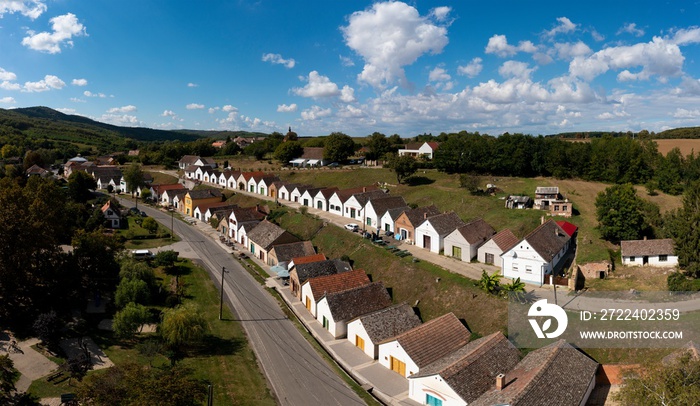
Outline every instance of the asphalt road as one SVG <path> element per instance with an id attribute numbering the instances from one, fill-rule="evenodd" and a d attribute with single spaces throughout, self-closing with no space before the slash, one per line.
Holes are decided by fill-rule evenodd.
<path id="1" fill-rule="evenodd" d="M 192 249 L 201 259 L 215 284 L 220 285 L 222 266 L 227 270 L 224 278 L 225 300 L 245 329 L 248 339 L 280 405 L 365 405 L 364 401 L 351 389 L 345 383 L 307 341 L 282 311 L 279 304 L 225 249 L 195 228 L 175 218 L 174 223 L 174 231 L 184 241 L 188 242 Z M 139 208 L 169 228 L 171 224 L 170 215 L 141 204 Z M 124 199 L 120 201 L 128 207 L 133 206 L 133 202 Z"/>

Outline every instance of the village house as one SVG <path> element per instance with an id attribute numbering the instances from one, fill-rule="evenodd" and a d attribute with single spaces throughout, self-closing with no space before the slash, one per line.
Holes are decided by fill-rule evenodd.
<path id="1" fill-rule="evenodd" d="M 184 201 L 184 197 L 189 191 L 189 189 L 179 189 L 165 190 L 161 196 L 161 203 L 165 206 L 171 206 L 182 213 L 182 205 L 180 205 L 180 201 Z"/>
<path id="2" fill-rule="evenodd" d="M 190 155 L 184 155 L 178 162 L 179 169 L 184 170 L 191 166 L 206 166 L 212 168 L 216 168 L 217 165 L 213 158 L 208 157 L 204 158 L 198 156 Z"/>
<path id="3" fill-rule="evenodd" d="M 279 189 L 285 184 L 282 180 L 278 180 L 271 183 L 268 188 L 268 196 L 269 196 L 275 199 L 276 202 L 279 197 Z"/>
<path id="4" fill-rule="evenodd" d="M 275 182 L 279 182 L 280 180 L 276 175 L 270 174 L 266 174 L 268 175 L 257 177 L 252 178 L 259 181 L 256 186 L 257 193 L 264 196 L 268 196 L 270 186 Z"/>
<path id="5" fill-rule="evenodd" d="M 542 404 L 546 398 L 546 404 L 562 406 L 577 406 L 586 405 L 595 385 L 596 372 L 598 368 L 597 363 L 563 340 L 554 343 L 531 352 L 511 370 L 496 378 L 492 386 L 469 406 L 511 405 L 512 406 Z"/>
<path id="6" fill-rule="evenodd" d="M 511 248 L 519 242 L 519 239 L 508 229 L 504 229 L 493 236 L 477 250 L 477 260 L 483 263 L 496 266 L 502 269 L 502 261 L 501 254 Z"/>
<path id="7" fill-rule="evenodd" d="M 284 184 L 278 188 L 278 198 L 282 200 L 291 201 L 291 192 L 296 188 L 302 185 L 298 184 L 292 183 L 287 183 L 285 184 Z"/>
<path id="8" fill-rule="evenodd" d="M 380 219 L 388 210 L 408 206 L 402 196 L 390 196 L 384 195 L 377 198 L 370 198 L 365 205 L 364 210 L 365 226 L 374 228 L 378 232 L 382 230 Z"/>
<path id="9" fill-rule="evenodd" d="M 293 258 L 309 256 L 315 254 L 316 252 L 311 241 L 299 241 L 294 243 L 280 244 L 276 245 L 270 250 L 267 263 L 271 266 L 279 265 L 286 268 Z"/>
<path id="10" fill-rule="evenodd" d="M 417 374 L 409 377 L 409 397 L 419 403 L 429 405 L 441 404 L 445 406 L 452 405 L 470 405 L 489 389 L 496 382 L 496 377 L 513 369 L 520 360 L 520 352 L 501 332 L 497 332 L 471 342 L 450 354 L 421 369 Z"/>
<path id="11" fill-rule="evenodd" d="M 231 210 L 238 205 L 228 202 L 224 201 L 222 202 L 206 203 L 197 205 L 194 211 L 194 217 L 199 220 L 209 223 L 210 218 L 214 211 L 224 211 Z"/>
<path id="12" fill-rule="evenodd" d="M 51 175 L 51 172 L 35 164 L 28 168 L 24 173 L 28 176 L 26 177 L 36 176 L 43 177 L 47 177 Z"/>
<path id="13" fill-rule="evenodd" d="M 101 211 L 105 220 L 105 223 L 111 228 L 117 229 L 121 228 L 122 223 L 122 216 L 119 208 L 112 204 L 111 199 L 102 206 Z"/>
<path id="14" fill-rule="evenodd" d="M 237 235 L 242 226 L 247 225 L 255 225 L 264 219 L 266 215 L 257 204 L 255 207 L 234 207 L 229 217 L 229 238 L 246 246 L 243 242 L 240 236 Z"/>
<path id="15" fill-rule="evenodd" d="M 136 190 L 132 192 L 137 196 L 140 196 L 140 190 L 144 187 L 149 188 L 152 183 L 153 179 L 152 175 L 146 172 L 144 172 L 142 177 L 143 185 L 138 186 Z M 120 179 L 120 184 L 119 189 L 123 192 L 131 192 L 128 184 L 123 176 Z"/>
<path id="16" fill-rule="evenodd" d="M 320 253 L 299 257 L 292 258 L 287 267 L 289 270 L 293 269 L 296 264 L 300 264 L 299 265 L 308 263 L 324 261 L 327 260 L 326 255 Z"/>
<path id="17" fill-rule="evenodd" d="M 314 189 L 315 188 L 311 185 L 299 185 L 297 186 L 291 190 L 290 195 L 290 201 L 294 202 L 301 203 L 301 197 L 306 191 L 310 189 Z"/>
<path id="18" fill-rule="evenodd" d="M 464 346 L 470 341 L 471 333 L 457 318 L 453 313 L 448 313 L 423 324 L 394 337 L 379 343 L 378 360 L 380 364 L 404 377 L 408 377 L 417 373 L 423 368 Z"/>
<path id="19" fill-rule="evenodd" d="M 305 190 L 303 194 L 300 196 L 299 201 L 303 206 L 312 207 L 313 207 L 314 198 L 320 191 L 324 189 L 323 187 L 313 187 L 315 188 L 310 188 Z"/>
<path id="20" fill-rule="evenodd" d="M 322 147 L 304 147 L 301 157 L 294 159 L 288 162 L 294 167 L 319 167 L 327 165 L 329 162 L 323 158 L 324 148 Z"/>
<path id="21" fill-rule="evenodd" d="M 382 190 L 372 190 L 364 192 L 352 194 L 348 199 L 343 202 L 343 209 L 344 211 L 343 216 L 358 221 L 362 224 L 365 224 L 364 218 L 365 214 L 365 206 L 370 199 L 386 197 L 386 193 Z"/>
<path id="22" fill-rule="evenodd" d="M 440 213 L 436 206 L 432 205 L 430 206 L 407 210 L 400 214 L 396 220 L 394 232 L 398 235 L 401 240 L 406 240 L 411 243 L 415 243 L 415 228 L 425 221 L 427 219 Z"/>
<path id="23" fill-rule="evenodd" d="M 382 230 L 386 233 L 396 233 L 395 224 L 398 218 L 406 211 L 412 209 L 408 206 L 404 206 L 402 207 L 392 208 L 386 211 L 381 217 L 379 221 L 381 230 Z"/>
<path id="24" fill-rule="evenodd" d="M 232 210 L 229 210 L 219 213 L 218 212 L 213 214 L 219 219 L 216 229 L 220 236 L 224 237 L 226 241 L 230 241 L 230 231 L 229 220 L 230 214 Z"/>
<path id="25" fill-rule="evenodd" d="M 412 307 L 405 303 L 402 303 L 360 316 L 352 320 L 347 323 L 347 339 L 366 354 L 373 359 L 377 359 L 378 355 L 378 343 L 388 340 L 397 336 L 420 325 L 421 321 L 414 311 Z"/>
<path id="26" fill-rule="evenodd" d="M 203 189 L 201 190 L 192 190 L 187 192 L 184 197 L 183 212 L 187 215 L 193 217 L 196 206 L 201 204 L 221 202 L 223 196 L 220 190 L 216 189 Z"/>
<path id="27" fill-rule="evenodd" d="M 469 222 L 462 226 L 456 229 L 445 237 L 444 246 L 445 255 L 451 256 L 462 261 L 469 262 L 477 256 L 477 250 L 496 233 L 494 229 L 482 219 L 478 218 Z"/>
<path id="28" fill-rule="evenodd" d="M 465 224 L 456 213 L 450 212 L 430 217 L 423 221 L 415 230 L 415 237 L 416 235 L 415 245 L 429 250 L 435 253 L 439 253 L 443 250 L 445 237 L 458 228 Z"/>
<path id="29" fill-rule="evenodd" d="M 212 142 L 212 147 L 219 149 L 223 148 L 226 144 L 226 141 L 224 140 L 220 140 Z"/>
<path id="30" fill-rule="evenodd" d="M 365 187 L 350 188 L 336 191 L 332 195 L 328 200 L 328 212 L 341 216 L 350 217 L 345 215 L 344 205 L 346 201 L 356 193 L 363 193 L 379 189 L 375 186 L 363 186 Z"/>
<path id="31" fill-rule="evenodd" d="M 575 240 L 554 221 L 550 219 L 539 226 L 513 247 L 501 255 L 502 261 L 503 276 L 513 279 L 519 278 L 522 282 L 539 285 L 546 284 L 545 279 L 549 279 L 551 275 L 557 275 L 564 266 L 569 255 L 569 248 L 573 246 Z"/>
<path id="32" fill-rule="evenodd" d="M 645 239 L 643 240 L 628 240 L 620 242 L 621 250 L 622 264 L 629 266 L 640 266 L 673 267 L 678 265 L 678 256 L 675 255 L 675 249 L 673 239 L 653 239 L 649 240 Z"/>
<path id="33" fill-rule="evenodd" d="M 327 211 L 329 210 L 328 202 L 330 198 L 335 192 L 339 190 L 337 187 L 330 187 L 319 190 L 316 194 L 313 199 L 313 207 L 320 210 Z"/>
<path id="34" fill-rule="evenodd" d="M 361 315 L 373 312 L 391 305 L 391 297 L 382 282 L 374 282 L 369 284 L 357 287 L 352 289 L 326 294 L 317 301 L 317 313 L 316 318 L 322 325 L 334 338 L 341 338 L 346 336 L 347 330 L 347 322 Z"/>
<path id="35" fill-rule="evenodd" d="M 266 220 L 263 220 L 247 233 L 248 241 L 248 248 L 252 255 L 267 263 L 269 251 L 276 245 L 297 242 L 299 239 L 284 229 Z"/>
<path id="36" fill-rule="evenodd" d="M 544 210 L 548 211 L 550 210 L 549 206 L 552 201 L 556 201 L 561 200 L 561 196 L 558 187 L 536 187 L 534 203 L 534 208 L 540 210 Z"/>
<path id="37" fill-rule="evenodd" d="M 301 301 L 309 312 L 316 318 L 317 313 L 317 301 L 325 295 L 342 291 L 370 284 L 370 280 L 364 270 L 358 269 L 352 271 L 335 274 L 320 276 L 309 279 L 301 285 Z"/>
<path id="38" fill-rule="evenodd" d="M 152 198 L 154 201 L 166 206 L 170 204 L 170 201 L 166 201 L 164 196 L 166 191 L 183 190 L 185 189 L 184 185 L 177 183 L 172 184 L 157 184 L 151 186 L 152 194 Z"/>
<path id="39" fill-rule="evenodd" d="M 302 263 L 298 263 L 298 261 L 294 261 L 294 266 L 290 270 L 290 292 L 299 299 L 301 299 L 301 287 L 304 282 L 311 278 L 351 271 L 352 269 L 349 263 L 338 259 L 334 259 L 332 260 L 318 261 Z"/>
<path id="40" fill-rule="evenodd" d="M 261 177 L 266 175 L 266 173 L 261 171 L 255 172 L 242 172 L 238 180 L 239 188 L 240 190 L 244 190 L 253 193 L 257 193 L 257 184 L 260 178 Z"/>
<path id="41" fill-rule="evenodd" d="M 435 151 L 439 148 L 439 142 L 415 142 L 413 143 L 406 144 L 404 148 L 397 151 L 399 156 L 405 156 L 403 155 L 411 156 L 415 158 L 423 158 L 428 160 L 432 160 L 434 156 Z"/>
<path id="42" fill-rule="evenodd" d="M 525 196 L 509 195 L 505 200 L 505 207 L 509 209 L 524 209 L 532 207 L 533 203 L 531 198 L 529 196 Z"/>

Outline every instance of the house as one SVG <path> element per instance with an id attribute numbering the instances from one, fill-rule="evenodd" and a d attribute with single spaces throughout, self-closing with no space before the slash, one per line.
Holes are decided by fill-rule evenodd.
<path id="1" fill-rule="evenodd" d="M 199 220 L 201 220 L 208 223 L 212 214 L 215 210 L 219 210 L 223 211 L 230 210 L 238 206 L 236 205 L 225 201 L 221 202 L 219 202 L 198 204 L 195 208 L 194 213 L 194 217 Z"/>
<path id="2" fill-rule="evenodd" d="M 422 158 L 432 160 L 434 156 L 435 151 L 439 148 L 439 142 L 415 142 L 413 143 L 406 144 L 404 148 L 397 151 L 399 156 L 408 155 L 417 158 Z"/>
<path id="3" fill-rule="evenodd" d="M 271 266 L 278 265 L 282 266 L 286 268 L 293 258 L 309 256 L 315 254 L 316 252 L 311 241 L 300 241 L 296 242 L 276 245 L 270 250 L 267 263 Z"/>
<path id="4" fill-rule="evenodd" d="M 218 185 L 219 176 L 221 172 L 217 170 L 204 167 L 202 167 L 203 172 L 203 176 L 202 178 L 203 182 L 215 185 Z"/>
<path id="5" fill-rule="evenodd" d="M 192 190 L 187 192 L 184 197 L 183 213 L 189 216 L 194 216 L 195 207 L 201 204 L 221 202 L 223 197 L 221 191 L 217 189 L 202 189 L 200 190 Z"/>
<path id="6" fill-rule="evenodd" d="M 179 189 L 163 190 L 161 197 L 161 204 L 164 206 L 172 206 L 176 209 L 180 209 L 177 211 L 182 211 L 177 203 L 180 201 L 184 201 L 184 197 L 187 192 L 189 192 L 189 189 L 183 188 L 184 189 Z M 177 197 L 177 202 L 175 201 Z"/>
<path id="7" fill-rule="evenodd" d="M 432 252 L 439 253 L 443 250 L 445 237 L 458 228 L 465 224 L 455 212 L 448 212 L 450 213 L 439 214 L 428 218 L 421 223 L 415 230 L 415 245 L 428 249 Z"/>
<path id="8" fill-rule="evenodd" d="M 586 405 L 589 397 L 595 386 L 595 378 L 598 367 L 597 363 L 563 340 L 560 340 L 549 345 L 531 352 L 511 370 L 496 378 L 493 385 L 469 406 L 481 406 L 504 405 L 520 406 L 545 404 L 563 406 L 579 406 Z"/>
<path id="9" fill-rule="evenodd" d="M 317 301 L 317 312 L 316 319 L 321 322 L 323 327 L 330 332 L 334 338 L 341 338 L 346 336 L 347 330 L 347 322 L 359 316 L 385 308 L 391 305 L 391 297 L 382 282 L 375 282 L 355 288 L 332 293 L 327 293 Z"/>
<path id="10" fill-rule="evenodd" d="M 33 176 L 46 177 L 52 174 L 51 173 L 51 172 L 35 164 L 28 168 L 25 172 L 28 178 L 29 177 Z"/>
<path id="11" fill-rule="evenodd" d="M 266 175 L 266 173 L 261 171 L 255 172 L 242 172 L 238 179 L 238 189 L 247 191 L 252 193 L 256 193 L 257 189 L 257 182 L 259 181 L 252 179 L 258 176 L 258 180 L 261 177 Z"/>
<path id="12" fill-rule="evenodd" d="M 324 188 L 317 192 L 313 199 L 313 207 L 320 210 L 327 211 L 329 210 L 328 201 L 333 194 L 334 193 L 339 190 L 337 187 L 330 187 L 328 188 Z"/>
<path id="13" fill-rule="evenodd" d="M 419 403 L 429 405 L 441 404 L 446 405 L 470 405 L 491 388 L 499 375 L 504 374 L 513 369 L 520 360 L 520 352 L 500 331 L 471 342 L 450 354 L 421 369 L 417 374 L 409 377 L 409 397 Z"/>
<path id="14" fill-rule="evenodd" d="M 560 200 L 561 198 L 558 187 L 536 187 L 534 205 L 534 209 L 545 210 L 549 211 L 550 202 Z"/>
<path id="15" fill-rule="evenodd" d="M 364 270 L 359 269 L 346 272 L 310 278 L 301 285 L 301 301 L 309 312 L 316 318 L 317 313 L 317 302 L 325 295 L 351 289 L 370 284 L 370 280 Z"/>
<path id="16" fill-rule="evenodd" d="M 208 157 L 204 158 L 198 156 L 190 155 L 184 155 L 178 162 L 179 169 L 185 170 L 191 166 L 205 166 L 216 169 L 217 165 L 213 158 Z"/>
<path id="17" fill-rule="evenodd" d="M 572 217 L 573 213 L 573 204 L 567 199 L 559 199 L 555 200 L 549 200 L 549 211 L 548 215 L 553 216 L 567 217 Z"/>
<path id="18" fill-rule="evenodd" d="M 532 207 L 533 203 L 531 198 L 528 196 L 508 195 L 505 201 L 505 207 L 509 209 L 524 209 Z"/>
<path id="19" fill-rule="evenodd" d="M 228 189 L 232 189 L 233 190 L 237 189 L 237 180 L 242 173 L 239 171 L 224 170 L 221 175 L 219 181 L 220 186 L 224 181 L 223 186 Z"/>
<path id="20" fill-rule="evenodd" d="M 387 232 L 396 233 L 395 223 L 399 216 L 406 211 L 412 209 L 408 206 L 404 206 L 390 209 L 385 212 L 379 220 L 380 224 L 380 228 L 386 233 Z"/>
<path id="21" fill-rule="evenodd" d="M 229 210 L 222 212 L 218 212 L 215 214 L 219 221 L 215 229 L 219 232 L 219 235 L 224 237 L 226 241 L 230 241 L 230 235 L 231 235 L 230 231 L 229 218 L 231 210 Z"/>
<path id="22" fill-rule="evenodd" d="M 511 248 L 519 242 L 519 239 L 508 229 L 504 229 L 493 236 L 477 250 L 477 261 L 496 266 L 500 268 L 502 267 L 502 261 L 501 254 Z"/>
<path id="23" fill-rule="evenodd" d="M 289 263 L 287 267 L 290 271 L 296 264 L 300 264 L 299 265 L 308 263 L 324 261 L 327 260 L 326 255 L 318 253 L 320 254 L 316 254 L 300 257 L 294 257 Z"/>
<path id="24" fill-rule="evenodd" d="M 375 186 L 365 186 L 361 187 L 345 189 L 334 192 L 328 200 L 328 211 L 334 214 L 341 216 L 345 216 L 344 211 L 344 203 L 352 196 L 357 193 L 363 193 L 379 189 Z"/>
<path id="25" fill-rule="evenodd" d="M 420 325 L 421 321 L 414 311 L 412 307 L 405 303 L 402 303 L 360 316 L 352 320 L 347 323 L 347 339 L 366 354 L 373 359 L 377 359 L 378 355 L 378 343 L 382 342 L 397 336 Z"/>
<path id="26" fill-rule="evenodd" d="M 105 219 L 105 223 L 111 228 L 115 228 L 116 229 L 121 228 L 121 222 L 122 218 L 119 208 L 115 205 L 109 200 L 102 206 L 101 211 Z"/>
<path id="27" fill-rule="evenodd" d="M 278 198 L 284 200 L 291 201 L 291 192 L 297 187 L 301 185 L 297 184 L 290 183 L 288 184 L 284 184 L 278 188 Z"/>
<path id="28" fill-rule="evenodd" d="M 233 239 L 244 247 L 249 247 L 249 241 L 247 235 L 252 229 L 256 227 L 258 223 L 246 223 L 239 225 L 235 229 L 229 219 L 229 227 L 230 227 L 229 231 L 233 233 Z"/>
<path id="29" fill-rule="evenodd" d="M 184 174 L 186 179 L 195 180 L 201 180 L 202 172 L 202 170 L 200 166 L 195 166 L 191 165 L 184 169 Z"/>
<path id="30" fill-rule="evenodd" d="M 268 186 L 268 196 L 274 198 L 276 202 L 279 196 L 279 189 L 285 184 L 282 180 L 278 180 L 273 182 Z"/>
<path id="31" fill-rule="evenodd" d="M 440 213 L 436 206 L 433 205 L 424 207 L 408 210 L 399 215 L 395 222 L 395 232 L 401 240 L 406 240 L 415 243 L 415 228 L 418 226 L 428 218 L 440 214 Z"/>
<path id="32" fill-rule="evenodd" d="M 621 255 L 623 265 L 632 266 L 640 266 L 673 267 L 678 265 L 678 256 L 675 255 L 675 247 L 672 239 L 656 239 L 646 240 L 633 240 L 621 241 Z"/>
<path id="33" fill-rule="evenodd" d="M 266 215 L 265 213 L 261 211 L 260 207 L 257 205 L 253 207 L 234 207 L 229 217 L 229 237 L 243 245 L 242 239 L 237 235 L 238 230 L 244 225 L 255 225 L 264 219 Z"/>
<path id="34" fill-rule="evenodd" d="M 300 299 L 301 297 L 301 285 L 309 279 L 320 276 L 334 274 L 351 271 L 352 269 L 349 263 L 338 259 L 331 260 L 318 261 L 303 263 L 298 263 L 298 261 L 294 261 L 294 266 L 290 270 L 290 290 L 293 295 Z"/>
<path id="35" fill-rule="evenodd" d="M 223 148 L 226 144 L 226 141 L 224 140 L 217 140 L 219 141 L 215 141 L 211 144 L 212 146 L 213 147 L 219 149 Z"/>
<path id="36" fill-rule="evenodd" d="M 575 242 L 555 221 L 550 220 L 540 225 L 522 240 L 501 255 L 503 276 L 513 279 L 519 278 L 523 282 L 540 285 L 545 283 L 546 276 L 558 274 L 565 264 L 569 253 L 569 249 Z"/>
<path id="37" fill-rule="evenodd" d="M 365 206 L 370 199 L 385 197 L 388 195 L 382 190 L 368 190 L 367 192 L 355 193 L 343 202 L 343 216 L 356 220 L 364 224 L 365 210 Z"/>
<path id="38" fill-rule="evenodd" d="M 448 313 L 405 332 L 397 336 L 379 343 L 378 360 L 380 364 L 406 377 L 416 374 L 423 368 L 440 359 L 452 353 L 470 342 L 471 333 L 457 318 L 453 313 Z"/>
<path id="39" fill-rule="evenodd" d="M 324 159 L 323 155 L 324 151 L 324 147 L 304 147 L 301 157 L 294 159 L 288 162 L 294 167 L 319 167 L 324 166 L 330 163 L 330 161 Z"/>
<path id="40" fill-rule="evenodd" d="M 387 196 L 385 195 L 378 198 L 370 198 L 365 205 L 364 212 L 365 222 L 366 226 L 375 228 L 377 232 L 381 231 L 382 227 L 380 219 L 388 210 L 401 207 L 406 207 L 407 205 L 402 196 Z"/>
<path id="41" fill-rule="evenodd" d="M 477 218 L 456 229 L 446 236 L 444 240 L 444 249 L 445 255 L 451 256 L 462 261 L 469 262 L 476 257 L 478 248 L 486 242 L 496 233 L 494 229 L 481 218 Z"/>
<path id="42" fill-rule="evenodd" d="M 170 204 L 170 201 L 165 202 L 164 197 L 165 191 L 185 190 L 185 186 L 179 183 L 174 184 L 159 184 L 151 186 L 153 200 L 157 202 L 166 206 Z"/>
<path id="43" fill-rule="evenodd" d="M 126 190 L 121 188 L 122 172 L 120 168 L 115 166 L 95 166 L 87 169 L 87 171 L 95 180 L 97 184 L 97 188 L 105 190 L 111 185 L 113 190 Z"/>
<path id="44" fill-rule="evenodd" d="M 269 251 L 276 245 L 297 242 L 299 239 L 284 229 L 266 220 L 263 220 L 247 233 L 248 241 L 247 246 L 252 254 L 264 262 L 268 260 Z"/>
<path id="45" fill-rule="evenodd" d="M 299 185 L 297 186 L 291 190 L 290 194 L 290 198 L 289 200 L 293 202 L 297 202 L 301 203 L 301 197 L 307 190 L 315 188 L 311 185 Z"/>
<path id="46" fill-rule="evenodd" d="M 257 193 L 264 196 L 268 196 L 270 186 L 275 182 L 279 182 L 281 180 L 277 176 L 272 174 L 267 175 L 253 178 L 258 180 L 257 187 Z"/>
<path id="47" fill-rule="evenodd" d="M 314 188 L 310 188 L 305 190 L 303 194 L 300 196 L 299 201 L 302 205 L 309 207 L 313 207 L 314 201 L 315 196 L 322 190 L 325 189 L 320 187 L 316 187 Z"/>

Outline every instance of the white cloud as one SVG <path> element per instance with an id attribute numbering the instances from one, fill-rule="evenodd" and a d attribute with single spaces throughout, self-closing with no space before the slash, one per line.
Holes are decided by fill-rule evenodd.
<path id="1" fill-rule="evenodd" d="M 106 98 L 107 96 L 103 93 L 93 93 L 90 91 L 84 91 L 83 94 L 87 97 L 91 97 Z"/>
<path id="2" fill-rule="evenodd" d="M 34 50 L 53 54 L 61 52 L 61 46 L 65 44 L 72 47 L 73 45 L 72 36 L 87 36 L 85 27 L 80 23 L 75 15 L 71 13 L 55 17 L 50 20 L 53 32 L 44 32 L 36 33 L 30 30 L 27 37 L 23 38 L 22 44 Z"/>
<path id="3" fill-rule="evenodd" d="M 349 18 L 349 24 L 342 28 L 346 44 L 365 60 L 363 71 L 358 76 L 359 81 L 367 83 L 376 88 L 384 88 L 398 80 L 400 83 L 407 84 L 403 67 L 412 64 L 425 53 L 439 54 L 448 43 L 447 31 L 445 27 L 434 24 L 429 17 L 421 16 L 415 8 L 404 3 L 396 1 L 392 2 L 376 3 L 366 10 L 354 12 Z"/>
<path id="4" fill-rule="evenodd" d="M 546 65 L 553 62 L 553 58 L 546 54 L 546 53 L 541 52 L 537 52 L 532 55 L 532 57 L 538 64 L 542 65 Z"/>
<path id="5" fill-rule="evenodd" d="M 143 125 L 136 116 L 124 114 L 123 115 L 115 114 L 104 114 L 97 120 L 99 121 L 115 125 L 124 126 L 141 126 Z"/>
<path id="6" fill-rule="evenodd" d="M 594 40 L 598 42 L 605 40 L 605 36 L 599 33 L 597 30 L 593 29 L 592 31 L 591 29 L 591 35 Z"/>
<path id="7" fill-rule="evenodd" d="M 688 29 L 683 29 L 679 30 L 675 33 L 672 42 L 678 45 L 684 45 L 696 43 L 700 43 L 700 27 L 692 27 Z"/>
<path id="8" fill-rule="evenodd" d="M 163 117 L 176 117 L 176 114 L 171 110 L 164 110 L 162 114 L 160 115 Z"/>
<path id="9" fill-rule="evenodd" d="M 500 75 L 505 78 L 516 77 L 528 79 L 530 75 L 535 69 L 530 69 L 528 64 L 523 62 L 510 60 L 503 63 L 503 64 L 498 70 Z"/>
<path id="10" fill-rule="evenodd" d="M 118 113 L 126 113 L 133 112 L 137 111 L 137 110 L 136 106 L 130 105 L 126 105 L 128 106 L 117 107 L 111 108 L 106 112 L 111 114 Z"/>
<path id="11" fill-rule="evenodd" d="M 294 67 L 296 62 L 293 58 L 287 59 L 283 58 L 280 54 L 265 53 L 262 57 L 262 61 L 267 62 L 274 64 L 279 64 L 284 66 L 289 69 Z"/>
<path id="12" fill-rule="evenodd" d="M 575 57 L 579 57 L 586 56 L 592 53 L 592 51 L 586 44 L 581 41 L 574 43 L 558 43 L 554 44 L 554 48 L 559 59 L 569 60 Z"/>
<path id="13" fill-rule="evenodd" d="M 637 37 L 642 37 L 645 33 L 645 31 L 636 27 L 636 23 L 629 23 L 624 25 L 618 30 L 616 34 L 619 35 L 623 33 L 628 33 L 633 35 Z"/>
<path id="14" fill-rule="evenodd" d="M 7 81 L 4 81 L 0 82 L 0 89 L 7 90 L 11 90 L 15 91 L 21 89 L 21 87 L 18 83 Z"/>
<path id="15" fill-rule="evenodd" d="M 356 99 L 354 93 L 354 89 L 347 85 L 346 85 L 341 89 L 340 100 L 346 103 L 351 103 L 356 101 Z"/>
<path id="16" fill-rule="evenodd" d="M 675 118 L 688 119 L 695 119 L 699 117 L 700 117 L 700 109 L 689 110 L 682 108 L 677 108 L 675 112 L 671 115 Z"/>
<path id="17" fill-rule="evenodd" d="M 286 113 L 291 112 L 296 112 L 298 107 L 297 104 L 293 103 L 289 105 L 284 104 L 278 105 L 277 110 L 277 112 L 282 112 Z"/>
<path id="18" fill-rule="evenodd" d="M 191 103 L 186 105 L 186 109 L 189 110 L 195 110 L 204 109 L 206 105 L 194 103 Z"/>
<path id="19" fill-rule="evenodd" d="M 191 82 L 187 84 L 187 87 L 194 88 L 199 86 L 200 85 Z"/>
<path id="20" fill-rule="evenodd" d="M 223 111 L 226 112 L 237 112 L 238 110 L 239 109 L 231 105 L 224 105 L 222 108 Z"/>
<path id="21" fill-rule="evenodd" d="M 42 13 L 46 11 L 47 7 L 43 0 L 0 0 L 0 19 L 5 14 L 19 13 L 33 20 L 39 17 Z"/>
<path id="22" fill-rule="evenodd" d="M 301 116 L 304 120 L 311 120 L 311 121 L 330 116 L 332 112 L 330 108 L 324 109 L 316 105 L 314 105 L 309 109 L 302 111 Z"/>
<path id="23" fill-rule="evenodd" d="M 576 30 L 578 24 L 574 24 L 571 20 L 566 17 L 560 17 L 556 20 L 560 23 L 552 29 L 546 32 L 546 35 L 552 37 L 560 33 L 564 34 L 572 32 Z"/>
<path id="24" fill-rule="evenodd" d="M 86 79 L 82 78 L 80 79 L 73 79 L 71 83 L 72 85 L 77 86 L 81 86 L 79 87 L 85 86 L 89 83 L 88 82 Z"/>
<path id="25" fill-rule="evenodd" d="M 483 67 L 482 63 L 482 59 L 478 57 L 474 57 L 468 64 L 464 66 L 459 66 L 457 70 L 458 74 L 465 75 L 471 78 L 475 77 L 482 71 Z"/>
<path id="26" fill-rule="evenodd" d="M 537 49 L 531 41 L 522 41 L 516 46 L 508 44 L 507 37 L 504 35 L 493 35 L 489 40 L 484 53 L 491 54 L 496 54 L 497 56 L 504 57 L 512 56 L 519 52 L 533 53 L 537 51 Z"/>
<path id="27" fill-rule="evenodd" d="M 437 67 L 430 71 L 429 76 L 429 81 L 432 82 L 438 82 L 447 81 L 451 79 L 451 77 L 444 68 L 440 67 Z"/>
<path id="28" fill-rule="evenodd" d="M 37 82 L 25 82 L 23 89 L 23 91 L 28 92 L 41 92 L 48 91 L 54 89 L 62 89 L 66 84 L 61 79 L 56 76 L 52 75 L 46 75 L 45 78 Z"/>
<path id="29" fill-rule="evenodd" d="M 344 55 L 339 55 L 339 58 L 341 62 L 342 66 L 349 67 L 351 67 L 355 65 L 354 61 L 351 58 L 343 56 Z"/>
<path id="30" fill-rule="evenodd" d="M 300 79 L 309 81 L 303 88 L 293 88 L 292 92 L 297 95 L 304 97 L 314 98 L 338 96 L 340 93 L 338 86 L 334 83 L 330 81 L 328 77 L 321 75 L 316 71 L 311 71 L 307 78 L 300 78 Z"/>
<path id="31" fill-rule="evenodd" d="M 217 106 L 215 107 L 211 107 L 208 109 L 208 113 L 211 114 L 213 114 L 218 111 L 222 109 L 221 108 Z"/>
<path id="32" fill-rule="evenodd" d="M 77 103 L 86 103 L 86 100 L 78 98 L 72 97 L 74 98 L 70 98 L 70 101 Z"/>
<path id="33" fill-rule="evenodd" d="M 451 7 L 445 6 L 440 6 L 442 7 L 437 7 L 431 10 L 431 16 L 432 16 L 438 21 L 444 21 L 446 20 L 448 15 L 451 11 Z"/>
<path id="34" fill-rule="evenodd" d="M 12 72 L 6 71 L 5 69 L 1 68 L 0 69 L 0 80 L 5 81 L 15 81 L 17 78 L 16 74 Z"/>
<path id="35" fill-rule="evenodd" d="M 0 98 L 0 103 L 5 104 L 15 104 L 16 102 L 16 100 L 12 97 L 2 97 L 4 98 Z"/>

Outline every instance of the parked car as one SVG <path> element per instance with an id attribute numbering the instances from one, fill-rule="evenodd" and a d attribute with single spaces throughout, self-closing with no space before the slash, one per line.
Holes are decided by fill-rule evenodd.
<path id="1" fill-rule="evenodd" d="M 343 226 L 347 229 L 354 232 L 358 230 L 359 226 L 356 224 L 350 223 Z"/>
<path id="2" fill-rule="evenodd" d="M 131 207 L 130 209 L 129 207 L 129 213 L 136 215 L 140 214 L 139 213 L 139 210 L 136 208 L 135 207 Z"/>
<path id="3" fill-rule="evenodd" d="M 148 216 L 144 211 L 140 211 L 140 216 L 143 217 L 148 217 Z"/>
<path id="4" fill-rule="evenodd" d="M 327 165 L 327 166 L 331 168 L 334 168 L 339 167 L 339 163 L 337 162 L 333 162 Z"/>
<path id="5" fill-rule="evenodd" d="M 132 250 L 132 255 L 134 259 L 141 260 L 149 260 L 155 258 L 155 254 L 149 250 Z"/>

